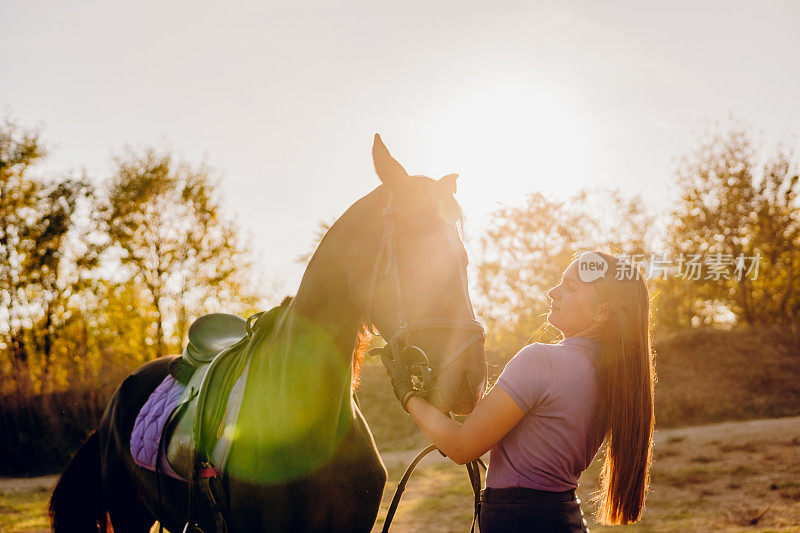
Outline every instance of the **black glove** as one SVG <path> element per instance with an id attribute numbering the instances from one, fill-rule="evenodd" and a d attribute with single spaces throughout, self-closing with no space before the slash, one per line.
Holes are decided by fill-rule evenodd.
<path id="1" fill-rule="evenodd" d="M 413 386 L 411 374 L 400 359 L 394 359 L 392 351 L 387 347 L 372 349 L 371 353 L 380 355 L 383 364 L 389 377 L 396 396 L 405 411 L 408 413 L 407 404 L 411 397 L 419 393 Z"/>

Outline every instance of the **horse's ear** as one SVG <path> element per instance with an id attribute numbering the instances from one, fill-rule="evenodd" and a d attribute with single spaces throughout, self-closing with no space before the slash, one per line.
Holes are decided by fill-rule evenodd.
<path id="1" fill-rule="evenodd" d="M 380 180 L 385 184 L 391 186 L 401 182 L 408 178 L 408 174 L 401 164 L 393 158 L 379 136 L 376 132 L 374 140 L 372 151 L 374 166 Z"/>
<path id="2" fill-rule="evenodd" d="M 458 174 L 448 174 L 438 180 L 439 187 L 447 193 L 445 194 L 450 194 L 455 195 L 457 187 L 456 181 L 459 176 Z"/>

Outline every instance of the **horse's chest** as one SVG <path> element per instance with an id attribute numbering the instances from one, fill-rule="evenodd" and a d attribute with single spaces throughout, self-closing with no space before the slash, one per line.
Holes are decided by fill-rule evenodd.
<path id="1" fill-rule="evenodd" d="M 230 479 L 231 508 L 236 531 L 369 531 L 376 518 L 386 480 L 386 471 L 363 420 L 357 420 L 352 430 L 332 460 L 306 477 L 277 485 L 266 486 Z"/>

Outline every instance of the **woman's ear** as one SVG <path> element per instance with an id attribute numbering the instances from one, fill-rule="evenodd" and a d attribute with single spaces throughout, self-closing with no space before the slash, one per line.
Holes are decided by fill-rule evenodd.
<path id="1" fill-rule="evenodd" d="M 607 301 L 595 306 L 593 318 L 595 322 L 602 323 L 608 319 L 609 311 L 609 305 Z"/>

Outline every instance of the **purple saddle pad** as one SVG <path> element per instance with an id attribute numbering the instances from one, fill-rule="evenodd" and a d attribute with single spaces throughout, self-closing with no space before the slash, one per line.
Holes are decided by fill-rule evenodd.
<path id="1" fill-rule="evenodd" d="M 166 423 L 170 415 L 178 403 L 186 386 L 178 382 L 169 374 L 158 386 L 150 396 L 141 409 L 136 418 L 131 436 L 130 447 L 132 456 L 136 464 L 149 470 L 156 471 L 156 463 L 158 459 L 158 471 L 179 479 L 184 479 L 176 473 L 169 464 L 163 451 L 158 458 L 159 442 Z"/>

